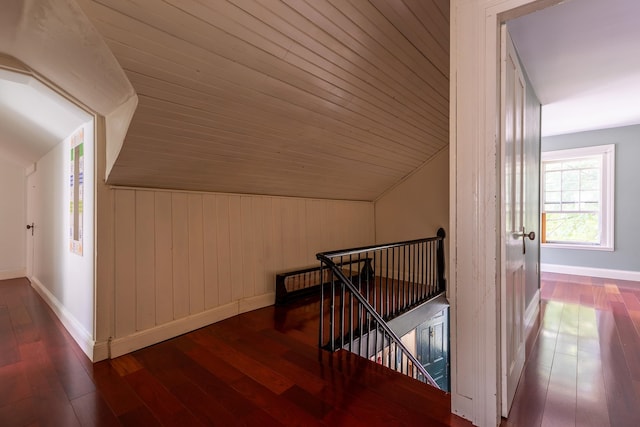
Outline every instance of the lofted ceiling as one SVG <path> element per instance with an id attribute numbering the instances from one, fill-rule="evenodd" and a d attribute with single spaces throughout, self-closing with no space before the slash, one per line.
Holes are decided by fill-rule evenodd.
<path id="1" fill-rule="evenodd" d="M 542 135 L 551 135 L 630 125 L 640 123 L 640 32 L 640 0 L 570 0 L 508 22 L 509 30 L 525 69 L 542 104 Z"/>
<path id="2" fill-rule="evenodd" d="M 107 181 L 112 184 L 150 187 L 359 200 L 373 200 L 448 145 L 449 43 L 449 2 L 445 0 L 215 0 L 84 0 L 79 3 L 121 65 L 138 96 L 138 105 L 123 145 Z"/>

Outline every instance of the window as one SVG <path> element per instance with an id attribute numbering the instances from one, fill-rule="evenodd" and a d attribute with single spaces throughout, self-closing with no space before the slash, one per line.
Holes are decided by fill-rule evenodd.
<path id="1" fill-rule="evenodd" d="M 614 224 L 614 170 L 615 148 L 614 144 L 566 150 L 542 152 L 541 186 L 542 190 L 542 244 L 549 246 L 590 249 L 613 250 Z"/>

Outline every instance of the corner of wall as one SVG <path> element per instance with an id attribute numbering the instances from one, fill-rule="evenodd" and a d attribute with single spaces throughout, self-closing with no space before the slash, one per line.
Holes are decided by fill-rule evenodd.
<path id="1" fill-rule="evenodd" d="M 59 319 L 74 340 L 90 360 L 94 361 L 94 342 L 92 336 L 82 325 L 78 320 L 36 277 L 30 277 L 31 285 L 52 310 Z"/>
<path id="2" fill-rule="evenodd" d="M 138 96 L 134 94 L 120 106 L 109 114 L 105 119 L 106 145 L 105 143 L 106 155 L 106 162 L 104 174 L 104 179 L 107 180 L 112 169 L 122 148 L 130 123 L 138 104 Z"/>

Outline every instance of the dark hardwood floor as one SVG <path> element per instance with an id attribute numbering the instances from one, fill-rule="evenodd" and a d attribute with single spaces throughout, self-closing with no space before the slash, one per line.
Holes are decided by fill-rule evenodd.
<path id="1" fill-rule="evenodd" d="M 149 426 L 158 425 L 285 426 L 469 426 L 468 422 L 450 414 L 450 400 L 447 394 L 346 352 L 328 353 L 317 348 L 318 305 L 301 303 L 285 307 L 270 307 L 244 314 L 119 358 L 91 364 L 45 304 L 24 279 L 0 281 L 0 426 L 89 426 L 116 425 Z"/>
<path id="2" fill-rule="evenodd" d="M 283 308 L 271 307 L 251 312 L 113 360 L 91 364 L 25 279 L 0 281 L 0 426 L 199 425 L 243 425 L 422 426 L 471 425 L 450 413 L 448 395 L 345 352 L 331 354 L 317 349 L 317 305 L 301 303 Z M 544 273 L 541 288 L 541 312 L 539 333 L 533 332 L 528 339 L 528 359 L 509 419 L 502 422 L 502 426 L 640 426 L 640 283 Z"/>
<path id="3" fill-rule="evenodd" d="M 541 327 L 538 334 L 533 334 L 528 344 L 528 358 L 508 421 L 503 419 L 502 426 L 563 426 L 625 427 L 640 426 L 640 283 L 616 280 L 543 273 L 541 285 Z"/>

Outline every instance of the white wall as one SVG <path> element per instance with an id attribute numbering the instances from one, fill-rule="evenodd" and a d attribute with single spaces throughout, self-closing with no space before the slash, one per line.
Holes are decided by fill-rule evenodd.
<path id="1" fill-rule="evenodd" d="M 386 243 L 435 236 L 438 228 L 442 227 L 446 231 L 449 221 L 449 149 L 445 148 L 414 173 L 398 185 L 386 193 L 375 202 L 376 228 L 376 243 Z"/>
<path id="2" fill-rule="evenodd" d="M 114 208 L 114 226 L 111 231 L 100 229 L 100 235 L 113 240 L 112 246 L 101 238 L 101 245 L 113 249 L 115 276 L 110 279 L 108 270 L 97 279 L 100 286 L 113 287 L 114 302 L 100 301 L 101 306 L 113 307 L 110 356 L 114 357 L 241 313 L 273 304 L 275 299 L 275 273 L 319 264 L 314 255 L 321 251 L 374 244 L 374 214 L 373 203 L 246 195 L 115 188 L 109 191 Z"/>
<path id="3" fill-rule="evenodd" d="M 29 209 L 29 217 L 36 225 L 34 240 L 34 251 L 32 284 L 49 304 L 83 350 L 91 359 L 94 333 L 94 188 L 94 133 L 93 120 L 81 126 L 84 130 L 84 188 L 83 241 L 84 251 L 82 256 L 71 253 L 69 241 L 70 217 L 70 136 L 64 140 L 37 162 L 36 171 L 28 177 L 29 200 L 33 201 Z"/>
<path id="4" fill-rule="evenodd" d="M 26 222 L 25 208 L 26 204 L 26 177 L 24 168 L 8 160 L 0 158 L 0 280 L 25 276 L 26 252 L 25 244 L 27 232 L 25 228 Z"/>

